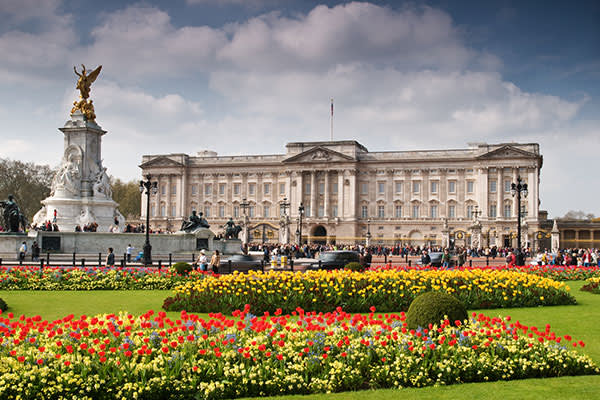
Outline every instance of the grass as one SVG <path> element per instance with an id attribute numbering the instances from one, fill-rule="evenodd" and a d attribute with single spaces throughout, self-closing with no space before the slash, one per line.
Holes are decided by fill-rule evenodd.
<path id="1" fill-rule="evenodd" d="M 393 400 L 401 396 L 403 400 L 418 399 L 496 399 L 500 400 L 513 399 L 600 399 L 600 376 L 583 376 L 546 379 L 533 379 L 518 381 L 481 383 L 415 389 L 389 390 L 381 390 L 302 396 L 302 400 L 349 399 L 361 400 L 366 397 L 370 399 Z M 136 315 L 151 310 L 160 311 L 163 301 L 172 292 L 157 290 L 151 291 L 141 290 L 139 291 L 0 291 L 0 296 L 8 303 L 10 311 L 17 315 L 24 314 L 28 316 L 40 315 L 45 319 L 51 320 L 63 317 L 71 313 L 77 315 L 83 314 L 114 313 L 124 310 Z M 600 317 L 600 295 L 580 291 L 583 281 L 569 282 L 573 295 L 577 298 L 578 306 L 564 306 L 481 310 L 472 310 L 492 316 L 511 316 L 514 321 L 518 320 L 524 324 L 542 329 L 549 323 L 553 331 L 560 335 L 568 334 L 586 343 L 586 348 L 579 350 L 591 357 L 596 363 L 600 365 L 600 326 L 597 322 Z M 179 312 L 168 312 L 169 317 L 173 319 L 178 318 Z M 292 400 L 297 396 L 285 396 L 272 398 Z"/>

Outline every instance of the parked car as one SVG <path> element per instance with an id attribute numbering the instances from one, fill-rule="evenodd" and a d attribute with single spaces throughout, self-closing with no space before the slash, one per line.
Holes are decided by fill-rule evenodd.
<path id="1" fill-rule="evenodd" d="M 433 267 L 441 267 L 442 265 L 442 257 L 444 253 L 442 252 L 430 252 L 429 254 L 431 261 L 429 265 Z M 452 267 L 451 268 L 456 266 L 456 259 L 455 254 L 450 253 L 450 260 L 449 267 Z M 421 260 L 417 260 L 417 265 L 422 265 Z"/>
<path id="2" fill-rule="evenodd" d="M 219 267 L 220 271 L 228 271 L 229 265 L 229 260 L 231 260 L 232 270 L 240 270 L 261 269 L 261 260 L 255 259 L 251 255 L 241 254 L 235 254 L 226 259 L 222 259 Z"/>
<path id="3" fill-rule="evenodd" d="M 344 268 L 348 263 L 353 262 L 360 262 L 360 253 L 353 251 L 340 250 L 336 251 L 329 251 L 320 253 L 318 260 L 321 262 L 314 262 L 309 265 L 309 268 L 314 269 L 319 269 L 319 268 L 328 270 Z"/>

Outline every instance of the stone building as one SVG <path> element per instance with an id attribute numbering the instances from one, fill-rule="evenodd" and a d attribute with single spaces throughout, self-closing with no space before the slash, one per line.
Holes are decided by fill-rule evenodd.
<path id="1" fill-rule="evenodd" d="M 537 238 L 542 231 L 539 206 L 539 178 L 543 159 L 536 143 L 471 144 L 463 149 L 369 152 L 365 146 L 353 140 L 339 141 L 287 143 L 285 154 L 222 156 L 207 150 L 194 156 L 182 154 L 144 155 L 140 166 L 144 175 L 151 174 L 158 182 L 159 192 L 151 198 L 150 213 L 151 228 L 178 230 L 183 218 L 195 210 L 203 212 L 215 233 L 232 216 L 236 222 L 243 222 L 247 214 L 248 242 L 298 241 L 297 235 L 301 230 L 303 241 L 336 243 L 407 244 L 506 246 L 516 246 L 517 214 L 517 199 L 511 195 L 511 185 L 519 177 L 529 186 L 528 197 L 522 200 L 523 242 L 535 247 Z M 291 203 L 286 218 L 282 216 L 281 202 Z M 302 226 L 299 230 L 299 204 L 304 206 Z M 146 216 L 145 201 L 142 201 L 142 215 Z"/>

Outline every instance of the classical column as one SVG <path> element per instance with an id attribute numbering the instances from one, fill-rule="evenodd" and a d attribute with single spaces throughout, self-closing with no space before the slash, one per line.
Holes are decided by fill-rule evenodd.
<path id="1" fill-rule="evenodd" d="M 349 186 L 349 197 L 348 195 L 349 205 L 348 215 L 352 220 L 356 220 L 359 214 L 357 210 L 357 187 L 356 183 L 357 179 L 357 170 L 348 170 L 348 178 L 350 183 Z"/>
<path id="2" fill-rule="evenodd" d="M 385 188 L 386 192 L 385 191 L 386 205 L 386 211 L 385 213 L 386 217 L 394 217 L 395 210 L 394 209 L 393 194 L 394 196 L 394 183 L 393 176 L 394 172 L 393 169 L 387 169 L 386 172 L 386 178 L 387 176 Z"/>
<path id="3" fill-rule="evenodd" d="M 324 217 L 327 218 L 329 217 L 329 213 L 330 191 L 330 181 L 329 179 L 330 171 L 326 170 L 324 172 L 325 176 L 324 183 Z"/>
<path id="4" fill-rule="evenodd" d="M 518 209 L 517 200 L 517 196 L 515 196 L 513 197 L 512 212 L 512 217 L 517 217 L 517 207 Z M 512 183 L 517 183 L 517 179 L 519 172 L 519 167 L 514 167 L 513 170 L 513 179 Z"/>
<path id="5" fill-rule="evenodd" d="M 344 205 L 345 198 L 344 193 L 344 170 L 338 170 L 338 193 L 337 195 L 338 217 L 343 218 L 345 210 Z"/>
<path id="6" fill-rule="evenodd" d="M 303 175 L 303 171 L 299 171 L 295 173 L 297 174 L 296 184 L 296 194 L 295 205 L 293 202 L 291 212 L 294 213 L 290 215 L 295 215 L 297 218 L 299 215 L 298 208 L 303 201 L 304 185 Z"/>
<path id="7" fill-rule="evenodd" d="M 187 203 L 186 199 L 187 191 L 187 171 L 185 167 L 184 167 L 182 171 L 182 174 L 180 178 L 180 183 L 181 187 L 179 199 L 180 204 L 179 205 L 179 216 L 182 217 L 186 216 L 186 207 Z"/>
<path id="8" fill-rule="evenodd" d="M 498 216 L 500 212 L 502 212 L 501 208 L 503 207 L 504 193 L 504 183 L 503 168 L 498 168 L 497 182 L 497 197 L 496 204 L 497 202 L 496 211 L 496 215 Z M 488 214 L 486 215 L 489 215 L 489 211 L 488 209 Z"/>
<path id="9" fill-rule="evenodd" d="M 226 202 L 228 209 L 228 215 L 232 218 L 234 214 L 233 209 L 233 175 L 232 173 L 228 173 L 226 174 L 227 184 L 225 196 L 226 198 Z"/>
<path id="10" fill-rule="evenodd" d="M 318 203 L 317 204 L 318 195 L 318 191 L 316 187 L 316 173 L 313 169 L 313 171 L 311 171 L 311 182 L 310 203 L 310 215 L 307 217 L 312 217 L 312 218 L 316 217 L 317 213 L 317 209 Z"/>

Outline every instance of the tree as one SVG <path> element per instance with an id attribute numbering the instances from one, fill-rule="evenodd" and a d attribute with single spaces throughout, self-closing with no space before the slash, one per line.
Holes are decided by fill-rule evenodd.
<path id="1" fill-rule="evenodd" d="M 579 211 L 570 210 L 561 218 L 566 219 L 587 220 L 591 220 L 595 218 L 595 215 L 591 213 L 585 213 L 584 211 L 578 210 Z"/>
<path id="2" fill-rule="evenodd" d="M 139 183 L 135 181 L 125 182 L 120 180 L 119 178 L 111 177 L 111 183 L 113 195 L 113 200 L 119 203 L 119 211 L 124 215 L 127 220 L 140 219 L 141 203 L 141 197 L 139 189 Z"/>
<path id="3" fill-rule="evenodd" d="M 0 158 L 0 199 L 6 199 L 10 193 L 15 197 L 15 200 L 28 221 L 31 222 L 34 215 L 42 206 L 40 201 L 48 197 L 50 193 L 52 180 L 57 170 L 47 165 L 37 165 L 33 163 L 25 163 L 20 161 Z"/>

